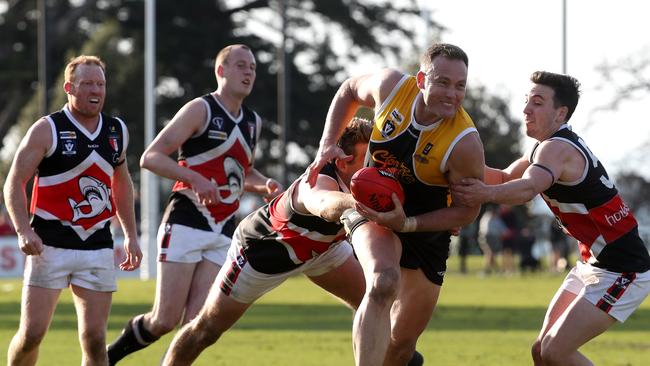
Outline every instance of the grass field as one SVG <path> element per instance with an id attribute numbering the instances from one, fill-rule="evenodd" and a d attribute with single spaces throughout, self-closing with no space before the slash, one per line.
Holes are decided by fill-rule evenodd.
<path id="1" fill-rule="evenodd" d="M 439 304 L 425 334 L 420 338 L 418 349 L 425 357 L 425 365 L 450 366 L 505 366 L 530 364 L 529 348 L 539 329 L 547 304 L 564 276 L 545 274 L 482 277 L 478 275 L 479 258 L 471 258 L 469 275 L 458 274 L 456 258 L 452 258 Z M 226 333 L 219 342 L 206 350 L 197 361 L 196 365 L 282 366 L 287 365 L 352 365 L 351 336 L 351 312 L 302 276 L 291 280 L 256 303 L 232 330 Z M 616 366 L 630 365 L 643 366 L 650 364 L 650 301 L 646 301 L 624 325 L 618 324 L 582 349 L 597 365 Z M 49 332 L 42 344 L 39 365 L 80 365 L 80 354 L 76 331 L 76 318 L 69 291 L 64 291 Z M 143 282 L 135 279 L 125 279 L 119 281 L 119 291 L 115 294 L 109 323 L 108 340 L 115 338 L 126 321 L 135 314 L 150 310 L 155 286 L 154 281 Z M 5 365 L 7 346 L 18 326 L 21 280 L 0 280 L 0 365 Z M 125 359 L 119 365 L 156 366 L 171 339 L 171 333 L 148 348 Z"/>

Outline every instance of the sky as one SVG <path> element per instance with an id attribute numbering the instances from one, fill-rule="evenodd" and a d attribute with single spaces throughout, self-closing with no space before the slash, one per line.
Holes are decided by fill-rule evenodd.
<path id="1" fill-rule="evenodd" d="M 598 88 L 605 83 L 595 68 L 605 62 L 614 63 L 625 62 L 625 58 L 650 58 L 650 25 L 647 20 L 650 9 L 650 2 L 643 0 L 567 0 L 567 73 L 581 81 L 583 92 L 578 106 L 570 122 L 574 131 L 580 134 L 611 174 L 624 170 L 631 170 L 650 179 L 650 159 L 645 159 L 637 153 L 644 142 L 650 144 L 650 115 L 641 106 L 650 106 L 650 91 L 642 99 L 622 103 L 616 113 L 596 110 L 611 100 L 611 88 Z M 463 0 L 443 1 L 420 0 L 421 7 L 430 11 L 433 19 L 448 29 L 441 36 L 442 41 L 458 45 L 466 51 L 469 57 L 469 88 L 478 83 L 485 85 L 491 92 L 509 100 L 513 116 L 521 120 L 525 95 L 529 88 L 529 75 L 537 69 L 562 73 L 562 0 Z M 525 138 L 525 146 L 531 146 L 531 139 Z"/>

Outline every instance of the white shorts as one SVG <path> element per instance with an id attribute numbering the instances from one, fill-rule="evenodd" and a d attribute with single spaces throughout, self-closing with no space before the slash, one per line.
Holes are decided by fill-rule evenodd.
<path id="1" fill-rule="evenodd" d="M 231 238 L 223 234 L 211 231 L 201 230 L 178 224 L 169 224 L 163 223 L 159 228 L 157 236 L 158 248 L 158 262 L 198 263 L 204 258 L 220 266 L 222 265 L 226 258 L 227 251 L 231 241 Z"/>
<path id="2" fill-rule="evenodd" d="M 565 290 L 582 297 L 620 322 L 624 322 L 642 303 L 650 291 L 650 271 L 639 273 L 632 272 L 628 273 L 622 273 L 612 272 L 578 261 L 575 267 L 569 272 L 559 290 Z"/>
<path id="3" fill-rule="evenodd" d="M 333 246 L 323 253 L 307 261 L 300 266 L 288 272 L 277 274 L 265 274 L 257 271 L 247 262 L 245 257 L 240 254 L 243 250 L 236 234 L 229 250 L 227 259 L 217 276 L 213 286 L 219 286 L 221 291 L 239 302 L 250 304 L 266 293 L 277 287 L 288 278 L 302 273 L 308 276 L 318 276 L 334 270 L 343 264 L 353 253 L 352 247 L 346 240 Z"/>
<path id="4" fill-rule="evenodd" d="M 62 289 L 68 287 L 70 284 L 95 291 L 106 292 L 116 292 L 116 269 L 114 261 L 114 249 L 82 250 L 57 248 L 45 245 L 41 255 L 30 255 L 26 257 L 26 264 L 24 276 L 26 285 L 54 289 Z"/>

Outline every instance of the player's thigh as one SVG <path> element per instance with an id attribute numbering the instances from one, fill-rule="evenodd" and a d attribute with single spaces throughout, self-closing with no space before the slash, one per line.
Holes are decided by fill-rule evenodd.
<path id="1" fill-rule="evenodd" d="M 560 287 L 552 299 L 546 312 L 543 323 L 538 339 L 541 340 L 567 309 L 576 298 L 577 294 Z"/>
<path id="2" fill-rule="evenodd" d="M 180 317 L 186 305 L 197 263 L 158 262 L 157 271 L 158 269 L 156 288 L 156 294 L 153 311 L 156 317 Z"/>
<path id="3" fill-rule="evenodd" d="M 365 292 L 365 281 L 362 269 L 357 259 L 353 255 L 349 255 L 347 259 L 339 266 L 322 275 L 314 276 L 309 276 L 310 280 L 320 287 L 339 298 L 354 309 L 357 309 L 362 299 Z M 348 245 L 346 242 L 339 245 Z"/>
<path id="4" fill-rule="evenodd" d="M 352 237 L 352 244 L 358 259 L 365 273 L 373 273 L 388 268 L 398 268 L 402 249 L 400 240 L 391 230 L 371 222 L 366 222 L 355 230 Z"/>
<path id="5" fill-rule="evenodd" d="M 392 338 L 398 341 L 415 342 L 421 333 L 425 330 L 437 303 L 440 292 L 441 286 L 433 283 L 428 279 L 420 269 L 410 269 L 402 268 L 400 288 L 398 295 L 391 309 L 392 334 Z"/>
<path id="6" fill-rule="evenodd" d="M 237 321 L 247 310 L 251 306 L 253 302 L 247 303 L 237 300 L 222 291 L 219 286 L 213 286 L 210 291 L 206 300 L 197 317 L 193 320 L 192 324 L 198 324 L 201 328 L 210 329 L 220 334 L 224 332 L 234 325 Z"/>
<path id="7" fill-rule="evenodd" d="M 43 335 L 47 330 L 51 321 L 58 300 L 61 292 L 61 289 L 52 289 L 25 285 L 22 291 L 21 308 L 20 327 L 26 332 L 38 335 Z"/>
<path id="8" fill-rule="evenodd" d="M 194 318 L 201 308 L 206 299 L 210 289 L 213 284 L 221 266 L 216 264 L 209 260 L 203 259 L 196 267 L 192 279 L 191 285 L 184 316 L 184 323 Z"/>
<path id="9" fill-rule="evenodd" d="M 542 347 L 550 347 L 554 353 L 564 354 L 573 352 L 579 348 L 588 341 L 604 332 L 616 322 L 614 318 L 598 308 L 582 297 L 578 297 L 550 328 L 543 340 Z"/>
<path id="10" fill-rule="evenodd" d="M 73 294 L 73 299 L 77 314 L 80 332 L 80 334 L 84 334 L 88 332 L 95 334 L 99 334 L 105 331 L 108 318 L 111 306 L 112 292 L 101 292 L 80 287 L 75 285 L 71 285 L 71 290 Z"/>

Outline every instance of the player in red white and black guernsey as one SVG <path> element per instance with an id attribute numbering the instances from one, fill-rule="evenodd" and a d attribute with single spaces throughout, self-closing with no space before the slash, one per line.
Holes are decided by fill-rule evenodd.
<path id="1" fill-rule="evenodd" d="M 126 126 L 120 119 L 102 114 L 106 91 L 105 65 L 98 57 L 84 55 L 72 59 L 66 66 L 64 88 L 69 101 L 61 110 L 40 119 L 32 126 L 18 148 L 4 188 L 5 200 L 17 232 L 20 248 L 26 255 L 25 284 L 22 300 L 20 328 L 12 340 L 8 352 L 8 365 L 34 365 L 37 360 L 39 346 L 49 327 L 61 290 L 69 286 L 73 294 L 78 320 L 83 364 L 106 364 L 105 337 L 112 296 L 116 288 L 116 277 L 110 221 L 116 213 L 125 234 L 124 249 L 127 257 L 120 265 L 121 269 L 130 271 L 139 267 L 142 255 L 137 241 L 132 182 L 125 162 L 128 137 Z M 24 186 L 35 175 L 31 203 L 32 220 L 30 225 Z"/>
<path id="2" fill-rule="evenodd" d="M 352 175 L 362 167 L 372 126 L 369 121 L 353 117 L 338 141 L 339 145 L 352 159 L 335 159 L 321 169 L 314 187 L 310 186 L 303 176 L 298 179 L 284 192 L 269 203 L 250 214 L 237 226 L 224 266 L 219 273 L 203 308 L 197 317 L 181 329 L 175 337 L 162 364 L 169 365 L 190 365 L 203 350 L 217 341 L 221 335 L 233 325 L 258 298 L 277 287 L 290 277 L 303 273 L 314 283 L 339 298 L 352 309 L 356 309 L 362 300 L 365 289 L 365 280 L 360 265 L 353 255 L 352 247 L 346 240 L 344 225 L 339 222 L 342 212 L 354 206 L 354 201 L 349 192 L 349 185 Z M 414 354 L 414 359 L 422 358 L 420 354 Z"/>
<path id="3" fill-rule="evenodd" d="M 229 329 L 259 297 L 278 286 L 290 277 L 301 273 L 307 276 L 316 284 L 339 298 L 352 308 L 356 308 L 361 300 L 365 289 L 363 273 L 346 238 L 344 227 L 339 221 L 342 211 L 355 205 L 348 188 L 351 176 L 362 167 L 371 128 L 370 121 L 355 118 L 350 123 L 344 135 L 339 142 L 347 153 L 355 157 L 349 161 L 338 159 L 329 163 L 320 172 L 316 186 L 311 188 L 302 176 L 284 192 L 269 203 L 250 214 L 238 225 L 228 252 L 228 258 L 220 271 L 203 308 L 197 317 L 179 331 L 172 342 L 163 364 L 168 365 L 190 365 L 204 349 L 217 341 L 223 332 Z"/>
<path id="4" fill-rule="evenodd" d="M 486 167 L 486 184 L 475 180 L 466 180 L 460 185 L 452 187 L 453 198 L 469 203 L 494 202 L 508 204 L 522 204 L 539 193 L 552 211 L 566 232 L 578 241 L 581 257 L 576 266 L 570 272 L 550 303 L 541 332 L 532 349 L 535 365 L 593 365 L 578 349 L 585 343 L 605 331 L 617 321 L 624 322 L 643 301 L 650 291 L 650 255 L 639 235 L 637 223 L 629 207 L 624 203 L 601 163 L 578 135 L 571 131 L 567 123 L 577 105 L 579 97 L 579 82 L 570 76 L 545 72 L 534 72 L 531 77 L 532 84 L 524 111 L 527 135 L 539 141 L 529 154 L 516 161 L 503 171 Z"/>
<path id="5" fill-rule="evenodd" d="M 126 325 L 122 333 L 108 348 L 109 364 L 113 365 L 128 354 L 144 348 L 175 328 L 180 323 L 185 324 L 196 315 L 204 302 L 209 289 L 225 258 L 235 226 L 235 216 L 243 190 L 264 195 L 267 200 L 276 196 L 283 189 L 277 181 L 266 177 L 253 167 L 255 151 L 261 128 L 261 118 L 242 103 L 252 90 L 256 75 L 256 63 L 252 51 L 246 45 L 230 45 L 219 51 L 215 61 L 215 74 L 218 86 L 217 90 L 186 103 L 146 149 L 141 159 L 141 166 L 159 175 L 176 181 L 158 232 L 158 262 L 156 296 L 152 311 L 135 316 Z M 169 156 L 178 151 L 177 162 Z"/>

